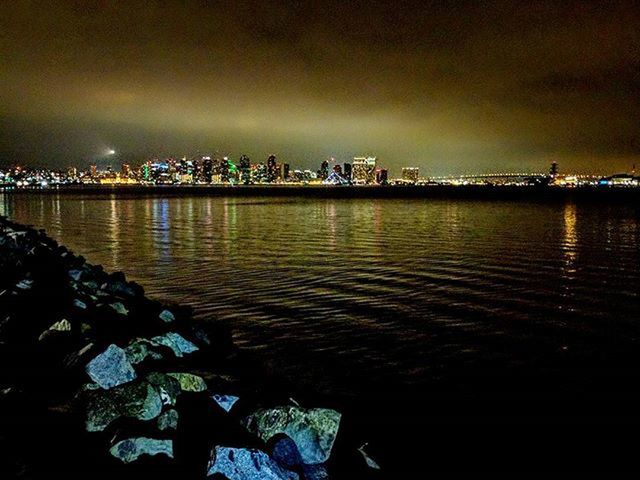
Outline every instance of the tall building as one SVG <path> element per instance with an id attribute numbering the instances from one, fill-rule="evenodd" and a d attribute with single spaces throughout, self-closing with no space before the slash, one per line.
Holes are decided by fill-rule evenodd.
<path id="1" fill-rule="evenodd" d="M 558 174 L 558 166 L 557 162 L 553 161 L 551 164 L 549 171 L 549 175 L 553 178 L 555 178 Z"/>
<path id="2" fill-rule="evenodd" d="M 343 176 L 346 180 L 351 181 L 352 173 L 352 165 L 349 163 L 344 163 L 343 166 Z"/>
<path id="3" fill-rule="evenodd" d="M 279 174 L 278 176 L 281 180 L 285 181 L 289 178 L 290 166 L 288 163 L 281 163 L 283 164 L 278 164 L 279 169 L 278 167 Z"/>
<path id="4" fill-rule="evenodd" d="M 90 168 L 90 175 L 92 178 L 96 178 L 97 176 L 97 166 L 95 165 L 91 165 Z"/>
<path id="5" fill-rule="evenodd" d="M 129 177 L 131 172 L 129 164 L 123 163 L 121 166 L 121 177 L 126 178 L 128 178 Z"/>
<path id="6" fill-rule="evenodd" d="M 318 171 L 318 176 L 323 180 L 327 178 L 329 174 L 329 165 L 328 161 L 324 160 L 321 164 L 320 168 Z"/>
<path id="7" fill-rule="evenodd" d="M 337 174 L 341 176 L 342 176 L 343 172 L 342 171 L 342 166 L 339 164 L 335 164 L 337 165 L 334 165 L 332 170 Z"/>
<path id="8" fill-rule="evenodd" d="M 377 158 L 375 157 L 354 157 L 351 174 L 352 182 L 359 185 L 373 184 L 376 180 L 376 172 L 375 174 Z"/>
<path id="9" fill-rule="evenodd" d="M 220 178 L 221 182 L 225 183 L 229 181 L 229 168 L 228 157 L 224 157 L 220 162 L 219 167 L 220 174 Z"/>
<path id="10" fill-rule="evenodd" d="M 402 180 L 408 183 L 412 183 L 414 184 L 418 182 L 419 176 L 419 167 L 402 167 Z"/>
<path id="11" fill-rule="evenodd" d="M 387 169 L 382 168 L 378 168 L 375 172 L 376 179 L 376 183 L 380 185 L 386 185 L 388 182 L 388 173 Z"/>
<path id="12" fill-rule="evenodd" d="M 267 181 L 270 183 L 275 181 L 277 177 L 277 173 L 276 156 L 274 155 L 270 155 L 267 160 Z"/>
<path id="13" fill-rule="evenodd" d="M 243 184 L 247 185 L 251 183 L 251 167 L 250 158 L 246 155 L 241 155 L 239 163 L 240 176 L 240 180 Z"/>
<path id="14" fill-rule="evenodd" d="M 206 183 L 211 183 L 213 174 L 213 162 L 210 156 L 203 157 L 202 175 L 203 179 Z"/>

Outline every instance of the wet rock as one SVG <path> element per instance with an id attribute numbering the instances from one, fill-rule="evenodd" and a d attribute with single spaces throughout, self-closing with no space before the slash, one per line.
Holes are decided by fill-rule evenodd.
<path id="1" fill-rule="evenodd" d="M 16 288 L 23 290 L 30 290 L 33 286 L 33 280 L 25 279 L 16 284 Z"/>
<path id="2" fill-rule="evenodd" d="M 86 303 L 78 299 L 74 299 L 73 304 L 76 308 L 83 310 L 86 310 L 87 308 L 87 307 Z"/>
<path id="3" fill-rule="evenodd" d="M 173 430 L 177 429 L 179 415 L 177 411 L 172 409 L 163 413 L 159 416 L 157 421 L 158 429 L 162 431 L 164 430 L 173 429 Z"/>
<path id="4" fill-rule="evenodd" d="M 70 354 L 64 359 L 64 363 L 65 367 L 69 368 L 73 368 L 75 367 L 85 360 L 85 358 L 95 345 L 93 343 L 89 343 L 78 351 Z"/>
<path id="5" fill-rule="evenodd" d="M 222 408 L 228 413 L 239 399 L 239 397 L 231 395 L 218 394 L 214 394 L 212 397 L 215 402 Z"/>
<path id="6" fill-rule="evenodd" d="M 150 420 L 160 415 L 163 403 L 159 393 L 153 385 L 145 381 L 136 383 L 128 384 L 109 390 L 97 390 L 89 393 L 89 399 L 87 403 L 87 417 L 85 425 L 87 432 L 103 431 L 112 422 L 122 416 L 143 420 Z"/>
<path id="7" fill-rule="evenodd" d="M 166 309 L 164 309 L 159 315 L 159 317 L 162 321 L 166 323 L 170 323 L 175 321 L 175 317 L 173 313 L 170 311 Z"/>
<path id="8" fill-rule="evenodd" d="M 204 380 L 200 377 L 196 375 L 188 373 L 168 373 L 169 376 L 175 378 L 179 382 L 181 390 L 191 392 L 201 392 L 206 390 L 207 386 Z"/>
<path id="9" fill-rule="evenodd" d="M 326 466 L 323 464 L 316 464 L 314 465 L 303 465 L 302 467 L 303 475 L 305 480 L 329 480 L 329 475 Z"/>
<path id="10" fill-rule="evenodd" d="M 136 378 L 136 374 L 123 349 L 112 343 L 104 352 L 97 356 L 87 364 L 86 369 L 87 374 L 99 385 L 104 389 L 108 389 L 131 381 Z"/>
<path id="11" fill-rule="evenodd" d="M 110 453 L 115 457 L 121 460 L 125 463 L 129 463 L 135 461 L 142 455 L 150 455 L 152 456 L 160 454 L 173 458 L 173 444 L 172 440 L 164 439 L 155 439 L 142 437 L 132 438 L 123 440 L 117 443 L 110 449 Z"/>
<path id="12" fill-rule="evenodd" d="M 182 357 L 187 354 L 197 351 L 198 347 L 177 333 L 171 332 L 164 335 L 153 337 L 149 342 L 153 345 L 161 345 L 171 349 L 177 357 Z"/>
<path id="13" fill-rule="evenodd" d="M 217 446 L 214 450 L 213 454 L 207 469 L 207 476 L 211 476 L 215 474 L 222 474 L 230 480 L 298 480 L 299 476 L 295 473 L 284 469 L 273 460 L 265 453 L 261 451 L 253 449 L 236 448 Z"/>
<path id="14" fill-rule="evenodd" d="M 78 282 L 81 280 L 83 273 L 83 271 L 79 269 L 73 269 L 68 271 L 68 275 L 75 281 Z"/>
<path id="15" fill-rule="evenodd" d="M 147 377 L 147 381 L 154 386 L 155 386 L 160 395 L 163 405 L 175 405 L 176 401 L 182 390 L 180 382 L 174 377 L 158 372 L 151 372 Z"/>
<path id="16" fill-rule="evenodd" d="M 244 420 L 246 428 L 266 442 L 277 434 L 283 433 L 294 441 L 299 451 L 305 464 L 315 464 L 327 462 L 338 431 L 341 416 L 339 412 L 329 409 L 306 409 L 290 406 L 258 410 Z"/>

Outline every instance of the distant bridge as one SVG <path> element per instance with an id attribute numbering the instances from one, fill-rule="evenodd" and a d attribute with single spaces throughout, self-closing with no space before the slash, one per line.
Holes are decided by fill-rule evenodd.
<path id="1" fill-rule="evenodd" d="M 488 179 L 511 178 L 544 178 L 548 175 L 540 173 L 520 173 L 506 172 L 504 173 L 497 173 L 475 174 L 460 175 L 456 176 L 453 175 L 447 176 L 429 177 L 430 180 L 458 180 L 481 179 Z"/>

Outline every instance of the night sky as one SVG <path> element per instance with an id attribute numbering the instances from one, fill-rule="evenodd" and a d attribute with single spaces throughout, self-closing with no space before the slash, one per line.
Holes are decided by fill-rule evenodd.
<path id="1" fill-rule="evenodd" d="M 219 151 L 235 159 L 245 152 L 255 161 L 263 161 L 270 152 L 294 167 L 314 168 L 329 155 L 343 162 L 358 154 L 373 154 L 396 175 L 400 166 L 419 165 L 425 175 L 509 170 L 545 171 L 550 160 L 558 160 L 562 171 L 599 172 L 629 171 L 634 162 L 640 167 L 640 3 L 632 1 L 399 1 L 229 2 L 45 1 L 1 0 L 0 15 L 0 164 L 25 163 L 54 166 L 87 165 L 113 147 L 123 159 L 136 164 L 153 155 L 180 155 Z"/>

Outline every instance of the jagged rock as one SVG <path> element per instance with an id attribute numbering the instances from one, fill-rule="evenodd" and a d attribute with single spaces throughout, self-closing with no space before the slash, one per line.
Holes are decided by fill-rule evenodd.
<path id="1" fill-rule="evenodd" d="M 164 430 L 171 429 L 175 430 L 177 427 L 179 416 L 178 412 L 174 408 L 161 414 L 158 418 L 157 423 L 159 430 Z"/>
<path id="2" fill-rule="evenodd" d="M 128 384 L 109 390 L 97 390 L 89 393 L 89 398 L 87 404 L 87 417 L 85 425 L 87 432 L 103 431 L 112 421 L 123 416 L 144 420 L 150 420 L 157 417 L 161 412 L 163 403 L 159 393 L 155 387 L 147 382 L 141 382 Z"/>
<path id="3" fill-rule="evenodd" d="M 57 322 L 56 322 L 47 330 L 46 330 L 40 335 L 38 340 L 41 341 L 45 339 L 49 335 L 53 332 L 57 331 L 58 332 L 69 332 L 71 329 L 71 325 L 69 321 L 65 319 L 63 319 Z"/>
<path id="4" fill-rule="evenodd" d="M 129 312 L 124 305 L 120 302 L 115 302 L 109 305 L 114 311 L 115 311 L 119 314 L 127 316 Z"/>
<path id="5" fill-rule="evenodd" d="M 304 463 L 297 446 L 291 438 L 285 435 L 278 435 L 268 443 L 272 443 L 270 451 L 271 451 L 271 457 L 277 461 L 282 467 L 289 469 L 294 469 L 298 466 Z"/>
<path id="6" fill-rule="evenodd" d="M 358 451 L 362 456 L 365 461 L 366 465 L 370 468 L 377 470 L 379 470 L 382 468 L 365 452 L 364 448 L 368 445 L 366 444 L 365 444 L 358 448 Z"/>
<path id="7" fill-rule="evenodd" d="M 326 466 L 323 464 L 315 464 L 313 465 L 303 465 L 302 467 L 303 475 L 305 480 L 329 480 L 329 475 Z"/>
<path id="8" fill-rule="evenodd" d="M 154 337 L 148 340 L 152 345 L 161 345 L 170 348 L 174 353 L 178 357 L 197 351 L 198 347 L 177 333 L 170 332 L 164 335 Z"/>
<path id="9" fill-rule="evenodd" d="M 275 408 L 258 410 L 244 420 L 244 424 L 248 430 L 256 435 L 266 442 L 276 435 L 282 433 L 290 437 L 295 442 L 305 464 L 316 464 L 326 462 L 330 455 L 338 430 L 341 416 L 339 412 L 329 409 L 306 409 L 290 406 Z"/>
<path id="10" fill-rule="evenodd" d="M 207 476 L 211 476 L 215 474 L 222 474 L 230 480 L 298 480 L 299 476 L 295 473 L 287 470 L 281 467 L 265 453 L 261 451 L 253 449 L 236 448 L 217 446 L 212 453 L 212 457 L 207 468 Z"/>
<path id="11" fill-rule="evenodd" d="M 83 271 L 78 269 L 73 269 L 68 271 L 68 275 L 75 281 L 78 282 L 80 281 L 83 274 Z"/>
<path id="12" fill-rule="evenodd" d="M 214 394 L 212 397 L 215 402 L 222 408 L 228 413 L 239 399 L 239 397 L 231 395 L 218 394 Z"/>
<path id="13" fill-rule="evenodd" d="M 160 353 L 152 351 L 145 342 L 146 340 L 140 341 L 135 341 L 125 348 L 124 350 L 128 360 L 133 365 L 140 363 L 149 357 L 154 360 L 161 360 L 162 356 Z"/>
<path id="14" fill-rule="evenodd" d="M 147 377 L 147 381 L 156 387 L 161 397 L 163 405 L 175 405 L 177 398 L 182 391 L 180 382 L 176 378 L 162 373 L 152 372 Z"/>
<path id="15" fill-rule="evenodd" d="M 168 456 L 169 458 L 173 458 L 173 444 L 172 440 L 164 439 L 155 439 L 143 437 L 124 439 L 117 443 L 110 449 L 110 453 L 115 457 L 121 460 L 125 463 L 129 463 L 135 461 L 142 455 L 146 454 L 151 456 L 161 454 Z"/>
<path id="16" fill-rule="evenodd" d="M 200 377 L 196 375 L 188 373 L 168 373 L 167 375 L 174 378 L 179 382 L 181 390 L 191 392 L 198 392 L 205 391 L 207 388 L 205 381 Z"/>
<path id="17" fill-rule="evenodd" d="M 89 343 L 79 351 L 70 354 L 65 358 L 64 363 L 65 367 L 70 368 L 74 367 L 84 360 L 85 355 L 94 347 L 94 343 Z"/>
<path id="18" fill-rule="evenodd" d="M 170 311 L 166 309 L 165 309 L 159 314 L 159 318 L 166 323 L 170 323 L 175 321 L 175 317 L 173 313 Z"/>
<path id="19" fill-rule="evenodd" d="M 91 378 L 104 389 L 108 389 L 131 381 L 136 378 L 136 374 L 123 349 L 112 343 L 105 351 L 97 356 L 87 364 L 86 371 Z"/>

